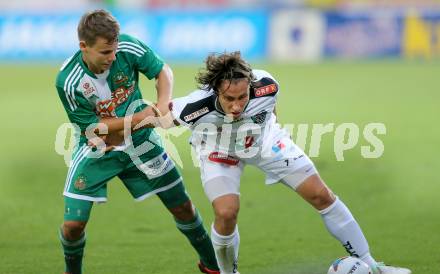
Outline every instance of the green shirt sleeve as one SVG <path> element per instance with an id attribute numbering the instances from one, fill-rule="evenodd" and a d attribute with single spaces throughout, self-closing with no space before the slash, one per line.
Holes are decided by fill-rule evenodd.
<path id="1" fill-rule="evenodd" d="M 118 51 L 126 55 L 133 63 L 135 68 L 140 72 L 146 76 L 150 80 L 154 78 L 159 74 L 162 69 L 164 62 L 156 53 L 145 44 L 137 39 L 131 36 L 125 34 L 121 34 L 119 43 L 118 47 Z"/>
<path id="2" fill-rule="evenodd" d="M 99 119 L 95 112 L 95 107 L 79 92 L 75 92 L 73 97 L 67 94 L 63 88 L 56 86 L 58 94 L 67 114 L 69 119 L 71 123 L 75 124 L 80 127 L 81 131 L 84 132 L 89 125 L 94 123 L 98 123 Z"/>

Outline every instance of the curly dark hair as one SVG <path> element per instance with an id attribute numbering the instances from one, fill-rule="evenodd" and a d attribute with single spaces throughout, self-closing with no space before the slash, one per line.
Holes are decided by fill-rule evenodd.
<path id="1" fill-rule="evenodd" d="M 199 89 L 208 91 L 212 89 L 218 96 L 219 87 L 220 87 L 223 81 L 227 80 L 231 83 L 235 80 L 246 78 L 251 84 L 255 77 L 250 66 L 246 61 L 242 59 L 240 51 L 234 51 L 236 52 L 219 54 L 213 53 L 208 56 L 205 61 L 206 66 L 205 69 L 199 71 L 196 77 L 196 81 Z"/>
<path id="2" fill-rule="evenodd" d="M 77 28 L 78 36 L 79 40 L 85 41 L 87 45 L 92 46 L 95 44 L 97 38 L 100 37 L 106 39 L 108 43 L 112 43 L 118 40 L 120 28 L 119 24 L 115 18 L 107 11 L 102 9 L 98 9 L 90 12 L 85 13 L 81 18 Z"/>

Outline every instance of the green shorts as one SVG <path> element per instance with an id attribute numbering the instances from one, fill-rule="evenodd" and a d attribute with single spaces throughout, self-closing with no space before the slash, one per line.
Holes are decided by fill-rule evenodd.
<path id="1" fill-rule="evenodd" d="M 167 207 L 171 208 L 189 200 L 182 183 L 182 177 L 173 162 L 162 148 L 157 146 L 149 152 L 134 158 L 130 157 L 129 153 L 121 151 L 110 151 L 97 158 L 90 157 L 93 153 L 92 148 L 84 144 L 76 149 L 72 156 L 71 166 L 68 171 L 63 195 L 68 198 L 93 202 L 105 202 L 107 199 L 107 182 L 116 176 L 120 178 L 125 186 L 134 198 L 139 201 L 155 194 L 161 193 L 172 189 L 180 184 L 182 185 L 182 191 L 177 191 L 175 195 L 183 197 L 175 197 L 171 200 L 161 198 Z"/>
<path id="2" fill-rule="evenodd" d="M 76 199 L 65 196 L 64 198 L 65 200 L 65 204 L 64 221 L 88 221 L 93 204 L 92 201 Z M 158 192 L 157 195 L 163 203 L 167 208 L 173 208 L 178 206 L 186 202 L 190 199 L 188 195 L 182 182 L 180 182 L 175 186 L 162 192 Z"/>

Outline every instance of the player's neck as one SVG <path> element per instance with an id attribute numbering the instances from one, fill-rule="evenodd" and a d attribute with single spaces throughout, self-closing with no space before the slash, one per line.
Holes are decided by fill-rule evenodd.
<path id="1" fill-rule="evenodd" d="M 84 55 L 83 54 L 82 59 L 84 64 L 92 73 L 96 74 L 100 74 L 104 73 L 104 70 L 100 69 L 99 69 L 88 64 L 88 63 Z"/>

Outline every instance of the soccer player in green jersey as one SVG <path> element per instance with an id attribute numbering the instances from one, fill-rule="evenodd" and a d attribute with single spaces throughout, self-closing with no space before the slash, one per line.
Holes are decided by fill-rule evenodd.
<path id="1" fill-rule="evenodd" d="M 200 257 L 199 268 L 204 273 L 219 273 L 212 244 L 200 218 L 185 190 L 181 176 L 171 160 L 160 144 L 160 139 L 153 129 L 146 126 L 139 127 L 140 123 L 157 112 L 153 111 L 151 106 L 139 102 L 142 97 L 139 88 L 139 72 L 156 82 L 157 98 L 156 109 L 162 113 L 168 112 L 173 86 L 173 76 L 170 67 L 147 46 L 136 38 L 119 33 L 119 24 L 111 14 L 104 10 L 96 10 L 83 15 L 78 26 L 79 50 L 63 64 L 56 80 L 57 91 L 70 121 L 78 130 L 79 142 L 73 153 L 64 188 L 64 199 L 65 203 L 64 222 L 60 230 L 60 238 L 64 253 L 66 267 L 65 274 L 82 274 L 82 261 L 86 239 L 85 230 L 93 203 L 107 201 L 107 182 L 116 176 L 120 178 L 128 190 L 136 200 L 142 200 L 154 194 L 158 196 L 174 217 L 177 227 L 188 239 Z M 104 140 L 113 134 L 129 131 L 130 142 L 125 141 L 104 151 L 90 145 L 93 136 Z"/>

